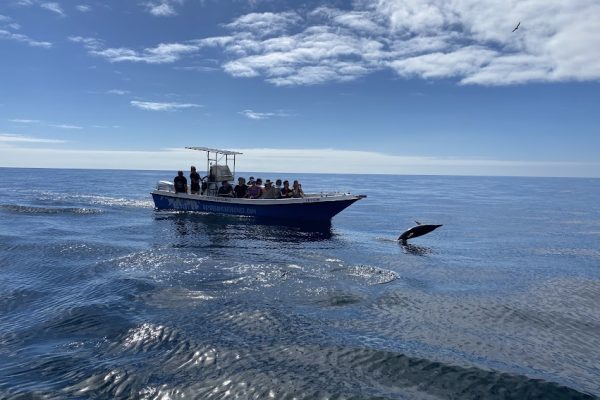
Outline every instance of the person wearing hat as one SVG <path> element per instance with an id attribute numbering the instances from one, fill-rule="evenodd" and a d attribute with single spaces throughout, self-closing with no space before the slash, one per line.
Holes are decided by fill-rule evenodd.
<path id="1" fill-rule="evenodd" d="M 245 184 L 245 180 L 243 177 L 239 177 L 238 180 L 238 184 L 235 186 L 234 191 L 235 197 L 240 198 L 244 198 L 246 195 L 248 188 L 249 187 Z"/>
<path id="2" fill-rule="evenodd" d="M 277 197 L 277 191 L 275 187 L 274 188 L 270 179 L 265 180 L 265 188 L 263 189 L 262 198 L 267 199 L 276 199 Z"/>

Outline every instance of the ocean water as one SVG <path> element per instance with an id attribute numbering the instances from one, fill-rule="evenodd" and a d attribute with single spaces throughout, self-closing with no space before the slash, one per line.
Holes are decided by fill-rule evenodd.
<path id="1" fill-rule="evenodd" d="M 600 397 L 600 180 L 484 177 L 252 174 L 264 178 L 300 178 L 306 191 L 341 190 L 369 195 L 334 218 L 330 227 L 306 228 L 255 224 L 244 218 L 154 211 L 149 193 L 158 179 L 171 179 L 175 172 L 16 169 L 0 168 L 0 398 L 268 399 L 575 399 Z M 404 247 L 394 240 L 416 220 L 444 226 Z"/>

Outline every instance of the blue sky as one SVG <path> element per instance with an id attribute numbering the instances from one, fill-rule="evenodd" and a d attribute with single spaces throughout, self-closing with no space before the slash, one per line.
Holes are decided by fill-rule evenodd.
<path id="1" fill-rule="evenodd" d="M 223 1 L 209 0 L 85 1 L 3 0 L 0 7 L 0 166 L 169 169 L 187 168 L 199 155 L 181 148 L 185 146 L 206 146 L 243 151 L 238 167 L 243 170 L 307 172 L 573 176 L 600 176 L 600 4 L 596 1 L 499 0 L 425 1 L 404 0 L 356 1 Z"/>

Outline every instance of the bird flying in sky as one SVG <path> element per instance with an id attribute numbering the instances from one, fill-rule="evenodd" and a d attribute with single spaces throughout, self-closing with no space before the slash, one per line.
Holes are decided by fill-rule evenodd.
<path id="1" fill-rule="evenodd" d="M 520 21 L 519 21 L 515 28 L 511 31 L 514 32 L 518 29 L 520 25 Z"/>

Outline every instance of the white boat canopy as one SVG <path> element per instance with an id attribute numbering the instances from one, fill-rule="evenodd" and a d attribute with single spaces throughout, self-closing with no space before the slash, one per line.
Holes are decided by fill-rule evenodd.
<path id="1" fill-rule="evenodd" d="M 211 152 L 219 154 L 228 155 L 240 155 L 244 153 L 232 151 L 216 149 L 212 148 L 202 147 L 184 147 L 187 149 L 202 151 Z"/>
<path id="2" fill-rule="evenodd" d="M 240 155 L 244 153 L 239 152 L 203 147 L 184 147 L 187 149 L 201 151 L 205 151 L 207 155 L 207 176 L 210 178 L 209 181 L 234 180 L 235 178 L 236 155 Z M 233 174 L 229 167 L 230 157 L 233 159 Z M 214 188 L 216 192 L 216 187 Z"/>

